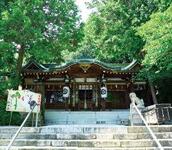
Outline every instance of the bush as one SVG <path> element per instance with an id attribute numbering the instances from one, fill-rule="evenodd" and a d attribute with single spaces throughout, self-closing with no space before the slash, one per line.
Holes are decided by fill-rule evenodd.
<path id="1" fill-rule="evenodd" d="M 10 120 L 11 112 L 6 111 L 6 105 L 7 101 L 5 100 L 0 100 L 0 125 L 9 125 Z M 13 112 L 12 115 L 11 125 L 21 125 L 22 121 L 22 119 L 20 113 L 16 112 Z"/>

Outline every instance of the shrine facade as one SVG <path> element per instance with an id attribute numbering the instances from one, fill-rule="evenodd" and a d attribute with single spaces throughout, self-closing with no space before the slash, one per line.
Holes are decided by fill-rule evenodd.
<path id="1" fill-rule="evenodd" d="M 80 60 L 76 60 L 62 65 L 52 64 L 40 64 L 33 60 L 29 61 L 23 68 L 22 72 L 23 82 L 23 88 L 26 89 L 41 93 L 43 98 L 43 106 L 45 106 L 45 109 L 78 111 L 85 110 L 96 111 L 103 110 L 124 109 L 128 109 L 130 104 L 129 93 L 134 91 L 138 97 L 143 98 L 145 105 L 149 105 L 153 104 L 151 91 L 146 81 L 134 80 L 141 66 L 134 60 L 133 62 L 126 64 L 114 64 L 104 63 L 96 60 L 88 59 L 82 59 Z"/>

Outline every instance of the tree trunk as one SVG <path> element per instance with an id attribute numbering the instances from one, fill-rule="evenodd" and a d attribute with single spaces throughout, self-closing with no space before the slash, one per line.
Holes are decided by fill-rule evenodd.
<path id="1" fill-rule="evenodd" d="M 153 101 L 154 104 L 158 104 L 155 92 L 155 90 L 152 83 L 149 78 L 148 76 L 148 81 L 150 88 L 151 93 Z"/>
<path id="2" fill-rule="evenodd" d="M 17 88 L 20 82 L 22 67 L 24 57 L 25 51 L 23 46 L 21 46 L 20 50 L 19 48 L 18 57 L 16 69 L 16 78 L 18 82 L 16 84 L 16 88 Z"/>

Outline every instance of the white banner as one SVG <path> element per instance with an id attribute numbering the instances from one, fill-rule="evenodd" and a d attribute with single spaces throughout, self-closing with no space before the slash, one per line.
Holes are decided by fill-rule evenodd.
<path id="1" fill-rule="evenodd" d="M 37 105 L 37 107 L 36 105 L 33 111 L 35 113 L 40 112 L 41 100 L 41 94 L 35 93 L 28 90 L 9 90 L 8 93 L 8 97 L 7 102 L 6 111 L 23 112 L 30 112 L 30 111 L 33 107 L 34 102 L 32 101 L 35 101 Z"/>

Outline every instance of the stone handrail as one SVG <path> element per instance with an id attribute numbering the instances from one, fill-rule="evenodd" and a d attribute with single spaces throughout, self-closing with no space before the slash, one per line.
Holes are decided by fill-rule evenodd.
<path id="1" fill-rule="evenodd" d="M 164 149 L 159 141 L 155 135 L 152 130 L 149 126 L 147 122 L 144 118 L 140 111 L 134 103 L 130 104 L 134 107 L 132 108 L 136 108 L 135 109 L 144 123 L 149 132 L 156 143 L 158 147 L 160 150 L 164 150 Z"/>
<path id="2" fill-rule="evenodd" d="M 11 147 L 18 135 L 22 129 L 24 125 L 28 119 L 30 115 L 33 111 L 35 107 L 36 105 L 37 107 L 37 104 L 34 100 L 33 103 L 34 101 L 32 109 L 30 111 L 27 115 L 23 122 L 13 137 L 6 149 L 6 150 L 10 150 Z"/>

